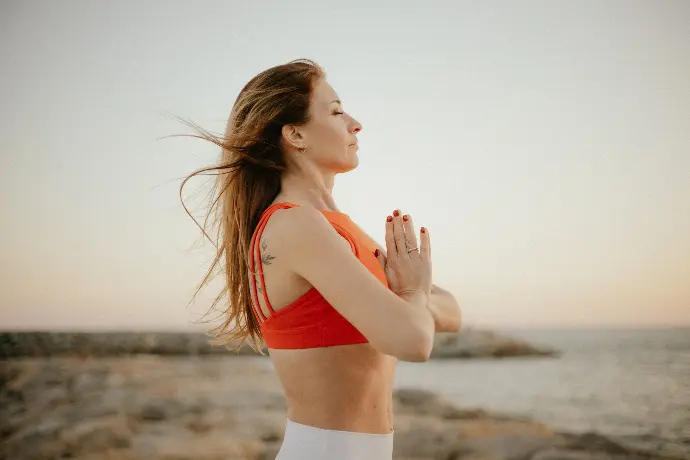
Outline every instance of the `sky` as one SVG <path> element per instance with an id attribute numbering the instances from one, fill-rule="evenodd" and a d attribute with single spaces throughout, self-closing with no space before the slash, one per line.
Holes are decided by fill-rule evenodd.
<path id="1" fill-rule="evenodd" d="M 432 238 L 434 283 L 451 291 L 460 302 L 467 326 L 483 327 L 649 327 L 690 325 L 690 2 L 684 1 L 359 1 L 340 2 L 150 1 L 3 1 L 0 5 L 0 202 L 3 212 L 0 241 L 0 330 L 170 330 L 205 329 L 202 318 L 219 286 L 217 281 L 190 305 L 190 299 L 214 254 L 180 204 L 178 192 L 182 177 L 217 160 L 218 147 L 198 139 L 165 136 L 194 132 L 169 114 L 187 119 L 221 135 L 236 96 L 247 81 L 263 69 L 302 57 L 320 62 L 348 112 L 362 123 L 358 169 L 337 177 L 334 194 L 338 207 L 382 244 L 385 218 L 396 207 L 412 215 L 417 226 L 428 226 Z M 190 181 L 184 199 L 199 219 L 205 214 L 203 197 L 211 178 Z"/>

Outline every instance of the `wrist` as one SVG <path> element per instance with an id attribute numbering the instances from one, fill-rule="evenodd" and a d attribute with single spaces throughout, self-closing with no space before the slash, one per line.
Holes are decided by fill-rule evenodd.
<path id="1" fill-rule="evenodd" d="M 403 289 L 395 293 L 400 297 L 406 300 L 417 300 L 422 301 L 426 305 L 428 302 L 428 294 L 423 291 L 419 289 Z"/>

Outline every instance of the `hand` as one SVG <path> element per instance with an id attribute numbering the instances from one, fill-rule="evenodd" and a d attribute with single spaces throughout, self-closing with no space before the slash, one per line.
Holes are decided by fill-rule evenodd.
<path id="1" fill-rule="evenodd" d="M 430 239 L 428 230 L 422 227 L 418 246 L 413 223 L 411 217 L 407 215 L 403 216 L 397 209 L 392 216 L 388 216 L 386 223 L 386 238 L 387 256 L 380 251 L 377 258 L 385 271 L 390 289 L 400 295 L 406 292 L 418 291 L 427 296 L 431 289 L 431 278 Z"/>

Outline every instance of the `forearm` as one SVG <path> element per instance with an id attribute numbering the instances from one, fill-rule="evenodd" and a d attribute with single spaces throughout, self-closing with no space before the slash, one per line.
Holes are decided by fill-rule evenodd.
<path id="1" fill-rule="evenodd" d="M 414 358 L 404 360 L 413 361 L 426 361 L 429 357 L 434 344 L 435 322 L 428 307 L 428 296 L 419 291 L 405 292 L 399 296 L 406 303 L 406 314 L 410 315 L 410 324 L 414 325 L 410 334 L 410 340 L 406 340 L 405 347 L 411 347 L 411 354 Z"/>
<path id="2" fill-rule="evenodd" d="M 421 330 L 427 334 L 425 335 L 433 336 L 435 328 L 435 320 L 428 306 L 430 295 L 425 295 L 414 289 L 412 292 L 406 292 L 400 295 L 400 298 L 406 301 L 412 308 L 408 309 L 413 318 L 413 322 L 421 327 Z"/>
<path id="3" fill-rule="evenodd" d="M 431 293 L 428 298 L 427 308 L 431 312 L 434 322 L 436 332 L 457 332 L 461 329 L 462 319 L 461 312 L 458 302 L 452 294 L 436 285 L 432 285 Z"/>

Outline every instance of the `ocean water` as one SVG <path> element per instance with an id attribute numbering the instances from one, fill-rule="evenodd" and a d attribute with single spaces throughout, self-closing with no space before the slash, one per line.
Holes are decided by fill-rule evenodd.
<path id="1" fill-rule="evenodd" d="M 579 433 L 594 431 L 623 442 L 670 454 L 690 455 L 690 327 L 646 330 L 509 330 L 500 332 L 559 350 L 563 353 L 559 358 L 523 358 L 499 360 L 436 360 L 423 363 L 399 363 L 395 387 L 415 387 L 433 390 L 464 407 L 479 407 L 495 412 L 539 420 L 558 430 Z"/>

